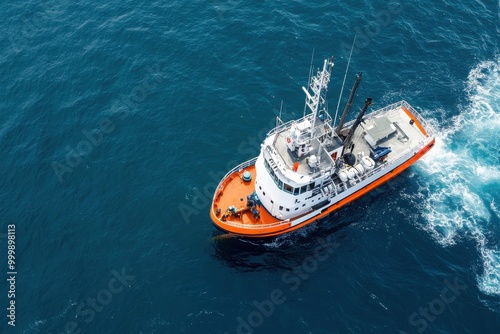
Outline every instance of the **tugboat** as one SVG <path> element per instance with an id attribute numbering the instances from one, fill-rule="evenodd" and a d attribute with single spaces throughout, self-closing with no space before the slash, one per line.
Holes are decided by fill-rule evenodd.
<path id="1" fill-rule="evenodd" d="M 420 114 L 404 100 L 366 114 L 372 103 L 372 98 L 367 98 L 355 121 L 345 123 L 362 76 L 359 72 L 337 127 L 327 110 L 326 95 L 334 63 L 332 58 L 324 60 L 323 67 L 309 79 L 308 88 L 302 87 L 306 96 L 305 104 L 310 113 L 299 119 L 286 122 L 277 117 L 276 127 L 269 132 L 261 145 L 261 150 L 258 156 L 235 167 L 224 176 L 216 189 L 210 210 L 211 219 L 218 228 L 233 235 L 248 237 L 266 237 L 284 234 L 303 227 L 331 213 L 391 179 L 413 164 L 433 147 L 435 140 L 430 128 Z"/>

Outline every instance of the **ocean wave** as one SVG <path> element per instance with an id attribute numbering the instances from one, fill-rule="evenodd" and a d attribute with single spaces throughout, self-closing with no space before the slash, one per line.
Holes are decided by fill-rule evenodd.
<path id="1" fill-rule="evenodd" d="M 430 153 L 423 158 L 420 165 L 429 176 L 428 183 L 421 190 L 425 193 L 422 210 L 425 221 L 422 228 L 430 233 L 436 241 L 444 246 L 455 244 L 459 238 L 469 238 L 475 240 L 483 266 L 477 278 L 479 289 L 487 295 L 500 295 L 500 249 L 490 239 L 494 238 L 496 226 L 491 222 L 498 221 L 499 215 L 497 204 L 499 200 L 500 170 L 499 142 L 500 120 L 500 56 L 493 60 L 483 61 L 470 71 L 465 89 L 468 99 L 468 104 L 459 107 L 460 113 L 454 117 L 447 128 L 437 129 L 436 145 Z"/>

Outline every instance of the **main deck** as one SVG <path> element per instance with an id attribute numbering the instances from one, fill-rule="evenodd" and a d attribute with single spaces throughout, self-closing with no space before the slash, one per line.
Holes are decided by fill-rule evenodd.
<path id="1" fill-rule="evenodd" d="M 369 155 L 372 150 L 379 146 L 388 147 L 391 149 L 391 153 L 387 156 L 387 161 L 394 160 L 409 150 L 415 147 L 421 146 L 428 136 L 428 134 L 421 124 L 422 120 L 418 120 L 414 114 L 419 114 L 415 111 L 410 112 L 409 107 L 403 104 L 394 107 L 394 108 L 371 114 L 366 119 L 357 130 L 353 137 L 353 154 L 358 155 L 358 153 Z"/>

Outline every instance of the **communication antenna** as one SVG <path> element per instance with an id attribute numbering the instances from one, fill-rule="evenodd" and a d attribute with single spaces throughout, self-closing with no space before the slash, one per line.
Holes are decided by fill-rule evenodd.
<path id="1" fill-rule="evenodd" d="M 355 34 L 351 48 L 349 57 L 348 62 L 345 73 L 341 90 L 337 106 L 334 119 L 334 126 L 337 119 L 338 113 L 339 108 L 343 92 L 346 79 L 346 78 L 350 64 L 351 59 L 354 46 L 357 35 L 358 34 Z"/>
<path id="2" fill-rule="evenodd" d="M 315 48 L 313 48 L 311 59 L 309 75 L 308 82 L 308 86 L 310 86 L 312 76 L 313 72 L 313 62 L 315 50 Z M 305 116 L 307 105 L 305 104 L 304 106 L 303 117 Z"/>
<path id="3" fill-rule="evenodd" d="M 281 120 L 283 105 L 283 100 L 281 100 L 280 111 L 280 113 L 279 116 Z"/>

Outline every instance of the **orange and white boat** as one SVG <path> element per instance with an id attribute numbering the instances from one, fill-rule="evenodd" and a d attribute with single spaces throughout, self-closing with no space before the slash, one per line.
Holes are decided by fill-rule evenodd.
<path id="1" fill-rule="evenodd" d="M 404 100 L 367 114 L 372 100 L 368 98 L 356 119 L 343 125 L 363 74 L 359 73 L 339 123 L 336 127 L 327 110 L 326 94 L 333 66 L 333 57 L 324 61 L 323 68 L 310 78 L 308 88 L 302 87 L 306 95 L 305 105 L 311 112 L 300 119 L 285 123 L 277 116 L 277 126 L 269 132 L 262 144 L 259 156 L 237 166 L 227 173 L 216 189 L 210 211 L 211 218 L 217 227 L 231 234 L 249 237 L 265 237 L 283 234 L 303 227 L 325 216 L 356 199 L 392 178 L 410 166 L 431 149 L 435 141 L 430 129 L 421 115 Z"/>

